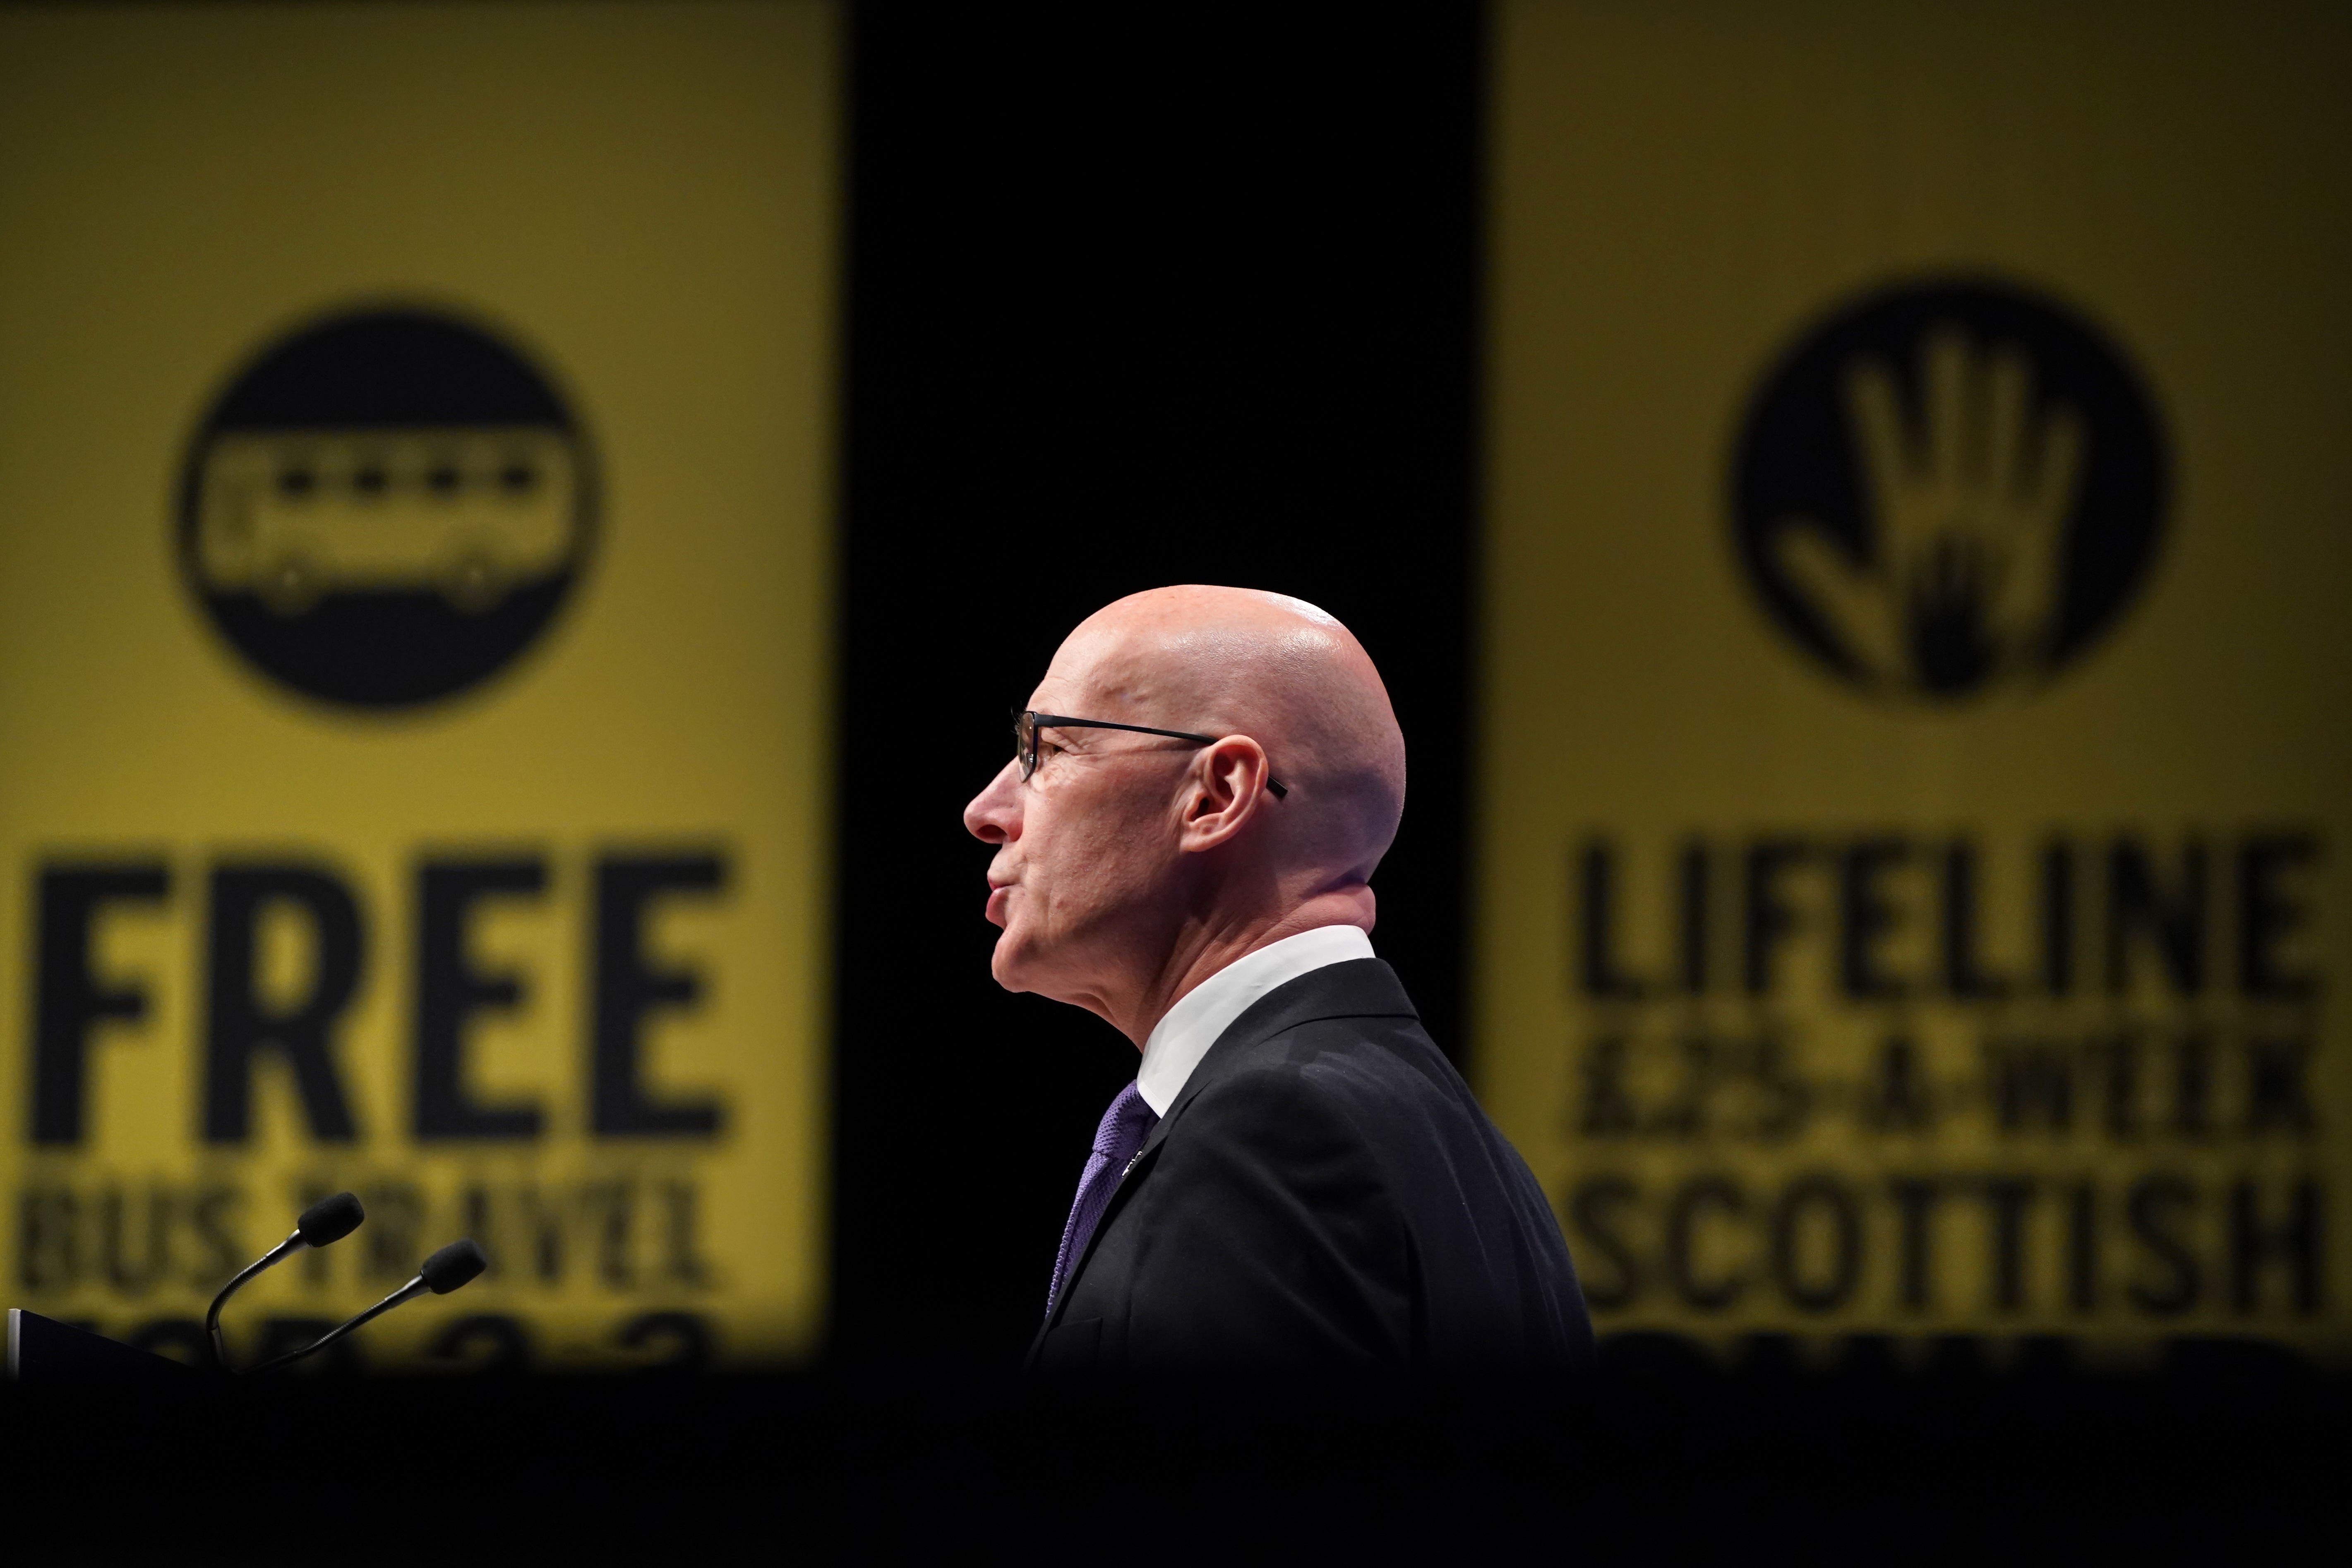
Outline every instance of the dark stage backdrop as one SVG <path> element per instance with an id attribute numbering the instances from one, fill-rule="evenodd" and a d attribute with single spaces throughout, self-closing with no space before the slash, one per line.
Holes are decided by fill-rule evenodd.
<path id="1" fill-rule="evenodd" d="M 852 54 L 839 883 L 833 1351 L 843 1361 L 1013 1362 L 1036 1322 L 1063 1216 L 1100 1110 L 1137 1066 L 1133 1047 L 1092 1016 L 994 986 L 982 909 L 986 850 L 961 828 L 960 809 L 1008 754 L 1007 718 L 1072 624 L 1120 594 L 1189 580 L 1262 585 L 1317 601 L 1355 629 L 1382 668 L 1410 744 L 1410 797 L 1402 833 L 1375 881 L 1382 912 L 1375 940 L 1449 1049 L 1462 1041 L 1468 598 L 1474 558 L 1474 411 L 1481 43 L 1475 7 L 1432 7 L 1414 15 L 1251 7 L 1071 16 L 873 5 L 856 13 Z"/>

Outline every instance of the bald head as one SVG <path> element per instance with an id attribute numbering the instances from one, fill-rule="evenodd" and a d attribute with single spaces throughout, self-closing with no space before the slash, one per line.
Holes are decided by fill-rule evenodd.
<path id="1" fill-rule="evenodd" d="M 1038 706 L 1053 710 L 1255 738 L 1265 749 L 1273 773 L 1292 793 L 1267 818 L 1273 847 L 1286 864 L 1368 881 L 1398 831 L 1405 794 L 1405 748 L 1385 688 L 1368 653 L 1340 621 L 1304 600 L 1262 590 L 1185 584 L 1133 594 L 1091 615 L 1065 640 L 1039 689 Z"/>
<path id="2" fill-rule="evenodd" d="M 1140 1045 L 1158 1018 L 1192 986 L 1256 948 L 1320 926 L 1375 924 L 1371 876 L 1397 833 L 1405 793 L 1405 748 L 1384 688 L 1366 651 L 1339 621 L 1307 603 L 1268 592 L 1195 585 L 1159 589 L 1121 599 L 1086 619 L 1061 646 L 1027 707 L 1065 721 L 1037 725 L 1034 756 L 1004 766 L 963 813 L 968 830 L 997 848 L 989 868 L 988 919 L 1003 928 L 991 963 L 1000 984 L 1083 1005 L 1107 1017 Z"/>

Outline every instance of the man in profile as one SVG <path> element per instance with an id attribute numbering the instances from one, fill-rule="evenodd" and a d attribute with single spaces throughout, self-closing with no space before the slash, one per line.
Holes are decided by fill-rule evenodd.
<path id="1" fill-rule="evenodd" d="M 1045 1371 L 1466 1370 L 1573 1366 L 1590 1359 L 1591 1329 L 1569 1256 L 1541 1190 L 1422 1026 L 1394 972 L 1372 954 L 1373 874 L 1401 821 L 1406 776 L 1403 742 L 1377 669 L 1347 628 L 1314 606 L 1276 594 L 1190 585 L 1130 595 L 1097 613 L 1069 635 L 1016 722 L 1016 755 L 965 809 L 967 828 L 992 847 L 986 918 L 1002 928 L 992 966 L 1000 984 L 1087 1008 L 1141 1049 L 1139 1073 L 1104 1115 L 1064 1233 L 1031 1365 Z"/>

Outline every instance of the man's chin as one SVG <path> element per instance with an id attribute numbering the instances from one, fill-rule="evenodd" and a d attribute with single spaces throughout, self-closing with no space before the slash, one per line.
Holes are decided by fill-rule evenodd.
<path id="1" fill-rule="evenodd" d="M 991 974 L 1001 987 L 1008 992 L 1039 994 L 1054 1000 L 1067 1001 L 1076 987 L 1066 961 L 1055 964 L 1016 928 L 1000 934 L 992 953 Z"/>
<path id="2" fill-rule="evenodd" d="M 1012 931 L 1008 931 L 999 936 L 992 951 L 991 965 L 992 974 L 999 986 L 1009 992 L 1026 992 L 1032 988 L 1024 973 L 1033 966 L 1025 963 L 1021 942 Z"/>

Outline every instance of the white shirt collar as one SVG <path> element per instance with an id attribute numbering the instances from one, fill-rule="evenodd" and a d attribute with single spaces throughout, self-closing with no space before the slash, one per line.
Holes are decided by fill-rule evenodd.
<path id="1" fill-rule="evenodd" d="M 1367 933 L 1353 925 L 1336 925 L 1303 931 L 1250 952 L 1210 976 L 1175 1004 L 1154 1028 L 1145 1043 L 1137 1082 L 1140 1097 L 1157 1115 L 1165 1116 L 1202 1058 L 1233 1023 L 1263 995 L 1296 978 L 1328 965 L 1375 956 Z"/>

